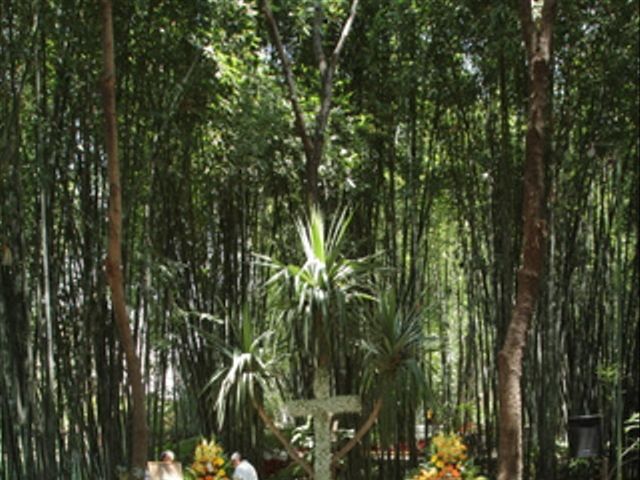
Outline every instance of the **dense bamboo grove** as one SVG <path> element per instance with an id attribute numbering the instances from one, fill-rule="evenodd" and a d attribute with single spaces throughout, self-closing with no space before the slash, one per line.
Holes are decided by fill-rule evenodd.
<path id="1" fill-rule="evenodd" d="M 421 423 L 465 432 L 476 462 L 491 479 L 497 474 L 498 400 L 497 359 L 511 316 L 520 261 L 522 182 L 528 99 L 527 66 L 517 8 L 512 2 L 361 0 L 332 78 L 331 107 L 322 140 L 313 130 L 326 95 L 326 74 L 319 74 L 313 31 L 321 26 L 324 51 L 332 52 L 349 15 L 350 1 L 326 0 L 320 24 L 312 0 L 274 0 L 270 2 L 295 83 L 301 115 L 319 144 L 317 200 L 329 220 L 346 208 L 352 215 L 343 246 L 347 258 L 373 257 L 377 272 L 366 279 L 394 296 L 400 308 L 416 313 L 424 338 L 420 352 L 426 388 L 417 395 L 412 382 L 390 388 L 376 426 L 346 458 L 339 479 L 402 478 L 418 459 L 413 439 Z M 123 211 L 122 261 L 129 320 L 145 384 L 150 459 L 169 446 L 189 462 L 189 438 L 215 433 L 229 451 L 239 449 L 252 459 L 275 446 L 252 406 L 229 398 L 224 423 L 218 426 L 213 374 L 229 363 L 224 346 L 242 345 L 241 323 L 250 322 L 254 333 L 281 332 L 289 320 L 279 297 L 265 283 L 271 273 L 255 260 L 258 253 L 290 263 L 301 261 L 294 221 L 304 214 L 309 195 L 305 155 L 272 33 L 257 1 L 149 1 L 114 2 L 116 89 Z M 130 463 L 132 400 L 105 273 L 109 192 L 100 81 L 102 74 L 100 2 L 1 0 L 0 19 L 0 480 L 115 478 Z M 639 283 L 638 10 L 634 1 L 558 1 L 552 69 L 551 144 L 545 154 L 545 263 L 536 311 L 529 328 L 521 382 L 525 479 L 579 479 L 566 451 L 567 420 L 573 415 L 602 413 L 610 479 L 639 478 L 638 452 L 624 453 L 634 436 L 625 432 L 625 420 L 640 409 Z M 357 348 L 370 328 L 354 321 L 332 331 L 331 378 L 334 393 L 351 394 L 363 391 L 365 355 Z M 286 398 L 311 397 L 312 356 L 293 335 L 279 351 L 295 353 L 278 360 Z M 363 415 L 341 418 L 341 427 L 355 428 L 375 406 L 375 395 L 367 395 Z M 371 458 L 369 449 L 380 444 L 397 449 L 395 456 Z M 401 444 L 409 444 L 409 462 L 399 461 Z M 373 304 L 357 305 L 357 315 L 372 314 Z M 277 408 L 276 395 L 265 395 L 267 410 Z"/>

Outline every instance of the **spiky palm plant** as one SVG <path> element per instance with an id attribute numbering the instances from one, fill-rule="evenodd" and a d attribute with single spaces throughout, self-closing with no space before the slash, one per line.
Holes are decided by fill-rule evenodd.
<path id="1" fill-rule="evenodd" d="M 398 305 L 393 291 L 379 296 L 375 313 L 369 319 L 361 343 L 365 353 L 364 361 L 365 369 L 361 389 L 363 395 L 375 399 L 368 417 L 349 442 L 336 453 L 333 460 L 334 464 L 356 445 L 380 417 L 382 417 L 381 434 L 385 437 L 389 432 L 392 423 L 388 420 L 394 416 L 397 401 L 402 398 L 403 392 L 410 392 L 413 399 L 420 398 L 426 386 L 424 373 L 420 361 L 431 339 L 424 336 L 420 311 L 415 309 L 405 309 Z"/>
<path id="2" fill-rule="evenodd" d="M 357 307 L 364 299 L 373 300 L 369 281 L 373 266 L 372 258 L 348 259 L 344 254 L 345 233 L 350 220 L 345 210 L 339 214 L 326 231 L 323 215 L 318 210 L 312 209 L 306 222 L 299 220 L 296 225 L 303 256 L 300 264 L 282 262 L 271 257 L 258 256 L 259 261 L 274 272 L 267 282 L 285 312 L 289 328 L 284 330 L 292 342 L 302 341 L 295 346 L 301 351 L 311 355 L 311 359 L 319 368 L 327 368 L 335 348 L 343 347 L 330 339 L 333 333 L 347 329 L 354 332 L 359 331 L 363 317 Z"/>
<path id="3" fill-rule="evenodd" d="M 221 426 L 229 413 L 228 408 L 230 403 L 234 406 L 233 416 L 241 419 L 249 402 L 255 408 L 265 425 L 280 442 L 294 461 L 299 464 L 306 473 L 312 476 L 313 470 L 278 428 L 265 409 L 264 402 L 266 393 L 277 394 L 283 390 L 279 378 L 278 366 L 284 362 L 274 341 L 273 331 L 268 330 L 256 336 L 253 327 L 253 323 L 247 307 L 244 307 L 238 326 L 234 328 L 231 345 L 218 342 L 217 346 L 229 361 L 215 373 L 207 384 L 207 388 L 216 395 L 216 408 L 218 422 Z M 231 397 L 233 402 L 228 402 Z"/>
<path id="4" fill-rule="evenodd" d="M 399 380 L 403 382 L 409 381 L 414 386 L 420 388 L 424 386 L 424 376 L 419 364 L 425 341 L 421 316 L 419 311 L 415 309 L 405 309 L 398 306 L 395 294 L 390 292 L 380 297 L 377 306 L 377 311 L 368 324 L 367 334 L 362 343 L 365 352 L 365 363 L 366 367 L 363 384 L 363 391 L 376 390 L 386 391 L 397 384 Z"/>
<path id="5" fill-rule="evenodd" d="M 229 403 L 228 399 L 234 398 L 232 404 L 240 409 L 248 403 L 255 399 L 262 398 L 265 392 L 281 391 L 281 386 L 278 380 L 277 367 L 283 361 L 278 355 L 278 351 L 272 339 L 273 332 L 267 331 L 255 336 L 253 324 L 249 309 L 245 306 L 237 323 L 232 325 L 232 341 L 228 343 L 219 343 L 218 348 L 227 358 L 228 362 L 212 376 L 207 386 L 217 395 L 215 405 L 219 425 L 223 425 Z M 241 415 L 241 411 L 233 412 Z"/>

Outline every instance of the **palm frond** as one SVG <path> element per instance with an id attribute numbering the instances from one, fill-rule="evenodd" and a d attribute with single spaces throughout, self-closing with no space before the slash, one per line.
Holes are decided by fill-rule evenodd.
<path id="1" fill-rule="evenodd" d="M 224 365 L 214 373 L 205 387 L 214 397 L 218 423 L 222 425 L 227 414 L 228 400 L 234 398 L 233 404 L 240 410 L 250 402 L 254 401 L 265 392 L 277 392 L 281 391 L 276 370 L 281 359 L 277 354 L 274 342 L 274 331 L 266 330 L 258 335 L 254 332 L 253 321 L 248 306 L 244 305 L 241 311 L 241 315 L 232 323 L 232 333 L 231 344 L 221 350 L 227 359 Z"/>
<path id="2" fill-rule="evenodd" d="M 367 368 L 364 376 L 363 389 L 370 389 L 374 384 L 384 390 L 400 377 L 411 381 L 415 387 L 420 389 L 424 388 L 424 372 L 419 368 L 422 351 L 422 345 L 424 337 L 419 313 L 415 311 L 405 311 L 397 305 L 395 295 L 391 293 L 382 296 L 378 305 L 378 310 L 369 327 L 369 336 L 362 343 L 365 355 L 365 364 Z"/>
<path id="3" fill-rule="evenodd" d="M 358 303 L 374 299 L 368 287 L 368 277 L 372 270 L 373 264 L 366 259 L 348 259 L 344 257 L 343 243 L 351 216 L 344 210 L 334 218 L 327 232 L 324 219 L 320 211 L 313 208 L 307 218 L 295 221 L 302 255 L 300 264 L 287 264 L 263 255 L 256 256 L 260 265 L 266 266 L 273 272 L 265 284 L 285 300 L 282 306 L 296 313 L 286 318 L 292 320 L 289 331 L 297 337 L 302 336 L 305 349 L 309 351 L 322 336 L 329 337 L 338 326 L 343 327 L 347 317 L 361 322 Z"/>

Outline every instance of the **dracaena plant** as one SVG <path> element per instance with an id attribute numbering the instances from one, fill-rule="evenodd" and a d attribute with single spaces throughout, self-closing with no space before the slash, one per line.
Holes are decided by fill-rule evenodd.
<path id="1" fill-rule="evenodd" d="M 257 255 L 258 261 L 273 272 L 266 283 L 283 312 L 289 326 L 284 332 L 297 342 L 299 350 L 312 353 L 312 361 L 322 366 L 327 366 L 334 349 L 341 346 L 330 337 L 333 333 L 346 331 L 359 332 L 363 321 L 361 301 L 372 300 L 370 280 L 375 267 L 371 257 L 351 259 L 345 255 L 345 234 L 350 219 L 345 210 L 326 229 L 323 215 L 313 208 L 306 220 L 298 220 L 296 224 L 301 254 L 298 262 L 286 263 L 272 257 Z"/>

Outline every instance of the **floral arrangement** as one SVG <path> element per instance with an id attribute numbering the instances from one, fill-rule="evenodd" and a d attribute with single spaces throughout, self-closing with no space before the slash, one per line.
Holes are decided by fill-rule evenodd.
<path id="1" fill-rule="evenodd" d="M 442 480 L 465 479 L 474 479 L 478 480 L 484 477 L 476 477 L 472 469 L 467 460 L 466 446 L 458 435 L 441 433 L 432 438 L 432 454 L 428 463 L 420 469 L 418 473 L 412 477 L 412 480 Z"/>
<path id="2" fill-rule="evenodd" d="M 230 480 L 225 467 L 229 464 L 225 457 L 223 449 L 213 439 L 210 441 L 203 439 L 200 444 L 196 447 L 194 455 L 194 461 L 191 467 L 197 479 L 210 480 Z"/>

